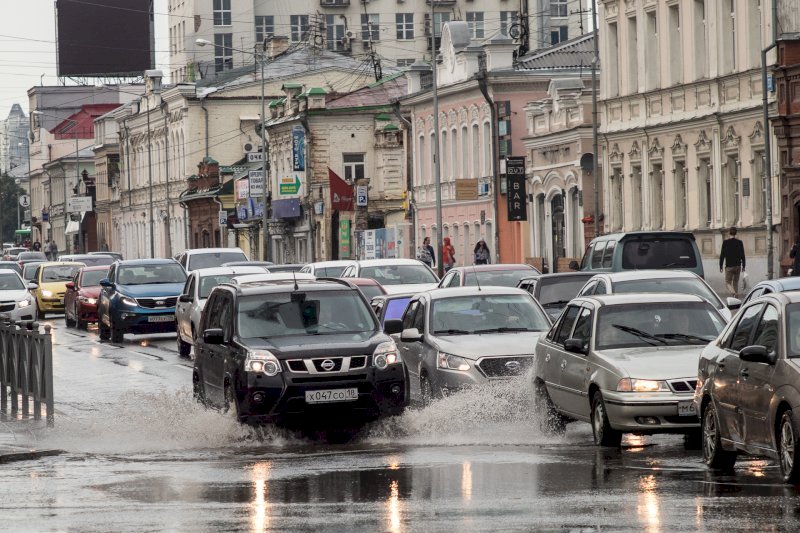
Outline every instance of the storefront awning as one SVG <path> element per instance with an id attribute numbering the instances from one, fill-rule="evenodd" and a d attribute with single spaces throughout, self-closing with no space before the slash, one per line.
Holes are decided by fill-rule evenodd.
<path id="1" fill-rule="evenodd" d="M 293 199 L 273 200 L 272 203 L 273 218 L 277 219 L 294 218 L 300 217 L 301 213 L 300 206 L 300 199 L 291 198 Z"/>
<path id="2" fill-rule="evenodd" d="M 16 231 L 15 229 L 15 234 L 20 235 L 29 235 L 31 234 L 31 230 L 29 229 L 17 229 Z"/>

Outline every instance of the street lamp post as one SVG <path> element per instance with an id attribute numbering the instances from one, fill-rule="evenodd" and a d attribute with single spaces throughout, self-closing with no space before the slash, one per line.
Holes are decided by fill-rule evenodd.
<path id="1" fill-rule="evenodd" d="M 435 199 L 437 248 L 439 256 L 437 263 L 437 271 L 440 279 L 444 276 L 443 240 L 442 211 L 440 158 L 439 149 L 440 144 L 439 139 L 439 118 L 437 70 L 436 55 L 437 55 L 436 44 L 436 25 L 434 8 L 436 3 L 435 0 L 430 0 L 431 12 L 430 11 L 431 27 L 431 57 L 432 79 L 433 113 L 434 134 L 432 151 L 434 156 L 433 161 L 433 166 L 435 185 Z"/>

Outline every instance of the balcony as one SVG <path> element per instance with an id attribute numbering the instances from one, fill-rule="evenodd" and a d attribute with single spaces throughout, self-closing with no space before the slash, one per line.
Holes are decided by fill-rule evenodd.
<path id="1" fill-rule="evenodd" d="M 350 4 L 350 0 L 320 0 L 320 6 L 325 7 L 348 7 Z"/>

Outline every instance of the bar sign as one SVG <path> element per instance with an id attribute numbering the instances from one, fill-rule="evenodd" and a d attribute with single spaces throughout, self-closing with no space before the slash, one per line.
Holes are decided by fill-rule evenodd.
<path id="1" fill-rule="evenodd" d="M 525 169 L 525 157 L 506 157 L 506 164 L 507 194 L 508 221 L 527 221 L 527 199 Z"/>

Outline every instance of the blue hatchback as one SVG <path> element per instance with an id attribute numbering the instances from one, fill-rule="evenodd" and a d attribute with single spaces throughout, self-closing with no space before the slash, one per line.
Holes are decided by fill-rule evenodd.
<path id="1" fill-rule="evenodd" d="M 170 259 L 139 260 L 118 261 L 110 267 L 108 278 L 100 281 L 102 288 L 98 303 L 99 331 L 101 340 L 110 340 L 114 342 L 122 342 L 124 333 L 142 334 L 172 332 L 176 332 L 175 306 L 185 284 L 187 276 L 180 264 Z"/>

